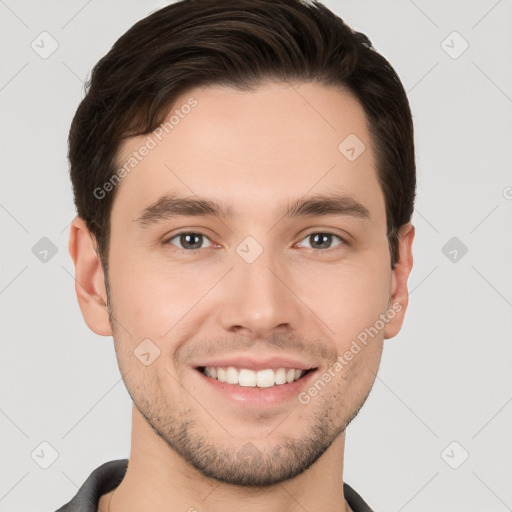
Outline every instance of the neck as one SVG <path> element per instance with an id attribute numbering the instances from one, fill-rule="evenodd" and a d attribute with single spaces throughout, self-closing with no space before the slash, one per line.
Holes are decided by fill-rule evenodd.
<path id="1" fill-rule="evenodd" d="M 133 406 L 131 452 L 126 474 L 120 485 L 113 491 L 101 497 L 97 512 L 133 512 L 143 510 L 148 512 L 195 511 L 223 512 L 227 509 L 235 509 L 240 512 L 251 512 L 263 510 L 274 512 L 285 510 L 292 512 L 308 510 L 328 510 L 334 512 L 351 512 L 343 494 L 343 465 L 345 434 L 341 433 L 317 461 L 306 470 L 294 478 L 280 483 L 263 487 L 244 487 L 227 484 L 205 476 L 189 464 L 156 434 L 135 406 Z"/>

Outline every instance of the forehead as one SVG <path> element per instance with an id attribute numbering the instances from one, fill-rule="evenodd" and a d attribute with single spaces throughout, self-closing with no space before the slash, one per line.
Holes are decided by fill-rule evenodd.
<path id="1" fill-rule="evenodd" d="M 338 192 L 384 209 L 383 198 L 377 179 L 373 149 L 363 108 L 353 96 L 340 88 L 313 83 L 294 84 L 270 82 L 251 91 L 241 91 L 228 87 L 207 87 L 192 89 L 179 97 L 162 125 L 152 133 L 130 139 L 123 144 L 118 155 L 118 168 L 124 167 L 126 171 L 119 183 L 111 220 L 121 212 L 123 221 L 132 222 L 139 212 L 164 194 L 198 195 L 212 198 L 230 205 L 236 214 L 261 216 L 275 204 L 277 210 L 282 198 L 294 199 L 309 193 Z"/>

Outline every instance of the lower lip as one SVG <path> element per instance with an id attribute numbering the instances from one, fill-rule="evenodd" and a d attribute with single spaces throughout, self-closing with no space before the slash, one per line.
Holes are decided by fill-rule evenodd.
<path id="1" fill-rule="evenodd" d="M 317 370 L 310 371 L 306 375 L 294 382 L 265 388 L 253 387 L 247 387 L 221 382 L 214 378 L 207 376 L 197 369 L 195 371 L 206 385 L 220 394 L 226 399 L 240 406 L 255 407 L 270 407 L 279 405 L 293 398 L 297 398 L 299 394 L 305 387 L 310 385 L 310 383 L 316 374 Z"/>

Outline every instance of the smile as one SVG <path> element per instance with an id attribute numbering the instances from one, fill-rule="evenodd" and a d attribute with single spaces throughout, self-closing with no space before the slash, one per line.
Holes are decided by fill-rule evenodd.
<path id="1" fill-rule="evenodd" d="M 298 380 L 311 370 L 303 370 L 290 368 L 264 369 L 257 371 L 244 368 L 238 369 L 232 366 L 227 367 L 199 367 L 198 369 L 207 376 L 224 383 L 246 387 L 250 387 L 267 388 L 280 385 L 289 384 Z"/>

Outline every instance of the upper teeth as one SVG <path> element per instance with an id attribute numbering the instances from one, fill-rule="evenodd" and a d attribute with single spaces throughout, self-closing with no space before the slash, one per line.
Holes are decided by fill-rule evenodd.
<path id="1" fill-rule="evenodd" d="M 238 370 L 234 367 L 230 366 L 226 368 L 220 367 L 205 367 L 204 373 L 208 376 L 229 384 L 237 384 L 241 386 L 256 387 L 270 387 L 275 385 L 279 385 L 292 382 L 299 379 L 305 372 L 305 370 L 280 368 L 276 370 L 272 369 L 266 369 L 255 372 L 249 369 L 242 369 Z"/>

